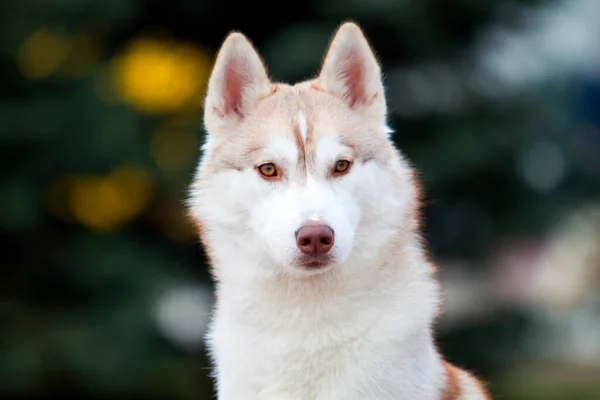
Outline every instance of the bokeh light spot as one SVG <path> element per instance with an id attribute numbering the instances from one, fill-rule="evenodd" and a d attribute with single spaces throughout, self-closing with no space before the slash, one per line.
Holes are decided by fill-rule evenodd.
<path id="1" fill-rule="evenodd" d="M 112 230 L 138 216 L 149 202 L 153 189 L 152 183 L 146 172 L 141 167 L 134 165 L 127 165 L 118 168 L 108 176 L 79 178 L 75 180 L 70 190 L 69 202 L 72 213 L 79 222 L 92 230 L 100 232 Z"/>
<path id="2" fill-rule="evenodd" d="M 147 38 L 143 38 L 132 41 L 115 63 L 113 71 L 116 90 L 122 99 L 136 109 L 145 113 L 156 114 L 172 113 L 190 107 L 191 104 L 198 103 L 206 83 L 211 66 L 211 58 L 200 49 L 194 46 L 187 44 Z"/>
<path id="3" fill-rule="evenodd" d="M 49 28 L 42 28 L 32 33 L 24 42 L 19 49 L 18 58 L 18 63 L 21 73 L 26 77 L 32 79 L 44 78 L 54 73 L 57 69 L 64 61 L 70 51 L 71 41 L 65 36 L 59 33 L 57 29 Z"/>

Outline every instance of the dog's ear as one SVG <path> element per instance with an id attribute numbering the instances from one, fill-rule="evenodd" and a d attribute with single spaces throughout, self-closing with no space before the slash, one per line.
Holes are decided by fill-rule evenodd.
<path id="1" fill-rule="evenodd" d="M 251 43 L 242 33 L 233 32 L 226 38 L 218 54 L 209 80 L 207 94 L 205 102 L 205 122 L 209 130 L 212 123 L 223 123 L 242 119 L 256 104 L 260 99 L 268 94 L 270 90 L 270 83 L 265 66 L 257 52 Z"/>
<path id="2" fill-rule="evenodd" d="M 332 93 L 347 102 L 350 107 L 356 107 L 368 105 L 377 100 L 384 101 L 380 67 L 361 29 L 355 23 L 347 22 L 342 24 L 332 39 L 329 49 L 325 57 L 319 77 L 319 84 L 322 89 Z"/>

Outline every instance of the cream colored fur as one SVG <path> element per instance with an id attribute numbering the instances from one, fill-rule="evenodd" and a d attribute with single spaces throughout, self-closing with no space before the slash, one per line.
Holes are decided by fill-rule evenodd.
<path id="1" fill-rule="evenodd" d="M 191 189 L 190 211 L 209 256 L 217 292 L 217 303 L 207 342 L 214 364 L 219 400 L 354 400 L 485 399 L 485 394 L 475 379 L 458 369 L 453 380 L 449 368 L 439 355 L 433 341 L 432 324 L 438 311 L 438 287 L 433 266 L 428 262 L 419 235 L 419 191 L 411 168 L 392 144 L 386 124 L 386 104 L 379 66 L 361 30 L 354 23 L 344 23 L 336 33 L 317 79 L 292 85 L 271 82 L 260 58 L 245 36 L 233 32 L 225 41 L 219 53 L 209 83 L 205 106 L 205 124 L 208 134 L 199 168 Z M 328 265 L 322 268 L 304 268 L 298 260 L 301 256 L 294 234 L 306 222 L 327 224 L 336 234 Z M 267 180 L 256 168 L 265 162 L 277 166 L 278 177 Z M 337 175 L 332 171 L 339 159 L 352 162 L 348 172 Z"/>

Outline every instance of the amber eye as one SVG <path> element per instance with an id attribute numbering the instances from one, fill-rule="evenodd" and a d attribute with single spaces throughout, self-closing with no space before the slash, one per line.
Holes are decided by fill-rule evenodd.
<path id="1" fill-rule="evenodd" d="M 346 172 L 349 168 L 351 164 L 349 161 L 345 160 L 341 160 L 337 161 L 335 166 L 334 169 L 334 173 L 338 173 L 338 174 Z"/>
<path id="2" fill-rule="evenodd" d="M 258 170 L 262 176 L 269 178 L 273 178 L 277 177 L 277 170 L 276 166 L 272 163 L 266 163 L 259 166 L 258 165 Z"/>

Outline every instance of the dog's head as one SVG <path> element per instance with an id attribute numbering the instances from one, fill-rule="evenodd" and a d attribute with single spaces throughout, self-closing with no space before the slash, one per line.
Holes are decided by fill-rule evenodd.
<path id="1" fill-rule="evenodd" d="M 386 104 L 379 66 L 360 28 L 351 22 L 342 25 L 333 38 L 319 75 L 316 79 L 291 86 L 271 82 L 259 56 L 249 41 L 240 33 L 233 33 L 225 41 L 218 55 L 210 80 L 205 105 L 205 126 L 208 133 L 201 162 L 191 193 L 191 214 L 202 228 L 204 242 L 216 263 L 233 263 L 243 270 L 245 264 L 258 265 L 263 273 L 277 271 L 313 273 L 322 272 L 337 266 L 371 264 L 401 231 L 415 199 L 415 190 L 410 169 L 392 145 L 386 125 Z"/>

